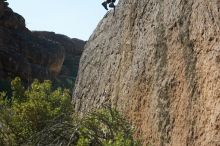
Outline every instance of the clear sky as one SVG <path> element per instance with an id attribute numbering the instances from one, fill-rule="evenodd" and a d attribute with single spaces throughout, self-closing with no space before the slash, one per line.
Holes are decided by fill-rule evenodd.
<path id="1" fill-rule="evenodd" d="M 26 25 L 30 30 L 53 31 L 57 33 L 66 35 L 72 38 L 77 38 L 87 40 L 94 30 L 99 22 L 103 17 L 107 11 L 100 4 L 105 0 L 8 0 L 9 4 L 13 11 L 19 13 L 24 17 L 26 21 Z"/>

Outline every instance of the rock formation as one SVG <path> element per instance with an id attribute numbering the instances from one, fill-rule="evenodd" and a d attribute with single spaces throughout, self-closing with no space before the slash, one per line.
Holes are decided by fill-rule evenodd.
<path id="1" fill-rule="evenodd" d="M 65 56 L 63 64 L 60 72 L 57 78 L 59 80 L 64 83 L 66 79 L 69 79 L 74 81 L 77 75 L 79 64 L 80 58 L 82 54 L 84 46 L 86 42 L 85 41 L 74 38 L 72 39 L 64 35 L 58 34 L 53 33 L 55 32 L 36 31 L 34 31 L 33 34 L 39 37 L 49 41 L 56 42 L 63 46 L 65 54 Z"/>
<path id="2" fill-rule="evenodd" d="M 49 78 L 52 76 L 56 76 L 60 71 L 63 63 L 64 57 L 64 50 L 62 46 L 54 42 L 50 42 L 35 36 L 25 27 L 25 21 L 23 17 L 15 13 L 7 6 L 7 2 L 0 1 L 0 15 L 1 13 L 0 22 L 0 63 L 1 79 L 10 76 L 20 76 L 25 79 L 38 78 L 42 79 Z"/>
<path id="3" fill-rule="evenodd" d="M 99 24 L 87 43 L 80 62 L 80 67 L 74 92 L 73 99 L 76 110 L 84 112 L 101 106 L 106 103 L 110 103 L 124 113 L 132 122 L 137 128 L 136 136 L 141 139 L 144 145 L 161 146 L 215 146 L 220 145 L 220 10 L 220 0 L 214 0 L 208 1 L 206 0 L 120 0 L 114 16 L 112 11 L 108 13 Z"/>
<path id="4" fill-rule="evenodd" d="M 4 0 L 1 0 L 0 3 L 0 79 L 10 78 L 14 78 L 16 76 L 20 76 L 24 80 L 28 81 L 34 79 L 32 78 L 37 78 L 41 80 L 46 79 L 52 79 L 57 78 L 59 74 L 65 70 L 67 70 L 67 75 L 74 77 L 73 70 L 77 69 L 76 65 L 78 65 L 79 60 L 79 56 L 81 55 L 85 42 L 80 40 L 75 41 L 65 36 L 53 33 L 47 32 L 32 32 L 28 30 L 25 26 L 25 21 L 23 17 L 16 13 L 8 7 L 8 3 Z M 65 62 L 70 63 L 65 66 Z M 64 61 L 64 66 L 62 65 Z M 63 75 L 64 73 L 60 74 Z"/>

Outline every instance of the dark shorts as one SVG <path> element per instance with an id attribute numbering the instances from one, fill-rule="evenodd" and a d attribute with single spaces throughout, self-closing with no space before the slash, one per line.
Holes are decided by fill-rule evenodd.
<path id="1" fill-rule="evenodd" d="M 111 0 L 108 0 L 105 2 L 110 3 L 111 3 Z"/>
<path id="2" fill-rule="evenodd" d="M 113 3 L 117 0 L 108 0 L 105 2 L 109 3 L 113 2 Z"/>

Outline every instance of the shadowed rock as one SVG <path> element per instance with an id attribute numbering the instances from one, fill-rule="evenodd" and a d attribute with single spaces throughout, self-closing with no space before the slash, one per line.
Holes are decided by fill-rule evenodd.
<path id="1" fill-rule="evenodd" d="M 74 76 L 72 73 L 72 68 L 74 68 L 74 64 L 78 65 L 80 55 L 81 55 L 83 48 L 85 42 L 80 40 L 79 39 L 79 43 L 63 35 L 58 35 L 54 33 L 46 32 L 32 32 L 28 30 L 25 26 L 25 22 L 24 18 L 10 9 L 7 2 L 1 0 L 0 3 L 0 79 L 10 78 L 14 78 L 16 76 L 20 76 L 24 80 L 29 81 L 33 79 L 33 78 L 37 78 L 41 80 L 46 79 L 53 79 L 57 78 L 61 71 L 66 70 L 63 68 L 67 68 L 68 76 Z M 65 64 L 66 60 L 69 60 L 69 66 L 63 66 L 63 62 Z"/>

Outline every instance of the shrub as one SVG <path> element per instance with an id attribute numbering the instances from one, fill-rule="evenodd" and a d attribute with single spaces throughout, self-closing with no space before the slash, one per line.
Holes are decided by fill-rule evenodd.
<path id="1" fill-rule="evenodd" d="M 48 127 L 33 137 L 32 142 L 34 142 L 34 145 L 59 145 L 64 144 L 62 145 L 83 146 L 135 146 L 140 145 L 133 138 L 133 130 L 130 125 L 122 116 L 117 110 L 110 108 L 103 108 L 105 109 L 100 109 L 89 113 L 85 115 L 81 118 L 76 118 L 79 116 L 74 115 L 72 121 L 65 121 L 55 122 L 52 126 Z"/>
<path id="2" fill-rule="evenodd" d="M 37 80 L 34 81 L 29 88 L 25 89 L 22 85 L 20 78 L 16 78 L 11 82 L 12 96 L 8 98 L 6 92 L 0 92 L 0 145 L 8 146 L 25 145 L 37 145 L 41 146 L 53 145 L 92 146 L 134 146 L 139 145 L 133 138 L 133 130 L 130 125 L 117 110 L 110 107 L 106 107 L 88 113 L 83 116 L 80 116 L 73 112 L 71 102 L 71 97 L 68 90 L 59 88 L 53 90 L 51 81 L 45 81 L 41 83 Z"/>
<path id="3" fill-rule="evenodd" d="M 1 111 L 1 119 L 8 127 L 13 133 L 16 139 L 15 139 L 18 144 L 24 143 L 28 139 L 35 133 L 40 131 L 48 125 L 48 122 L 62 115 L 68 115 L 71 111 L 71 105 L 70 96 L 68 90 L 63 90 L 60 88 L 55 89 L 57 90 L 52 90 L 52 86 L 50 81 L 45 81 L 41 83 L 36 79 L 31 85 L 31 87 L 25 90 L 19 78 L 15 78 L 11 83 L 11 87 L 13 91 L 12 97 L 10 98 L 1 97 L 1 107 L 4 106 L 4 107 Z M 2 114 L 6 112 L 8 114 Z"/>

